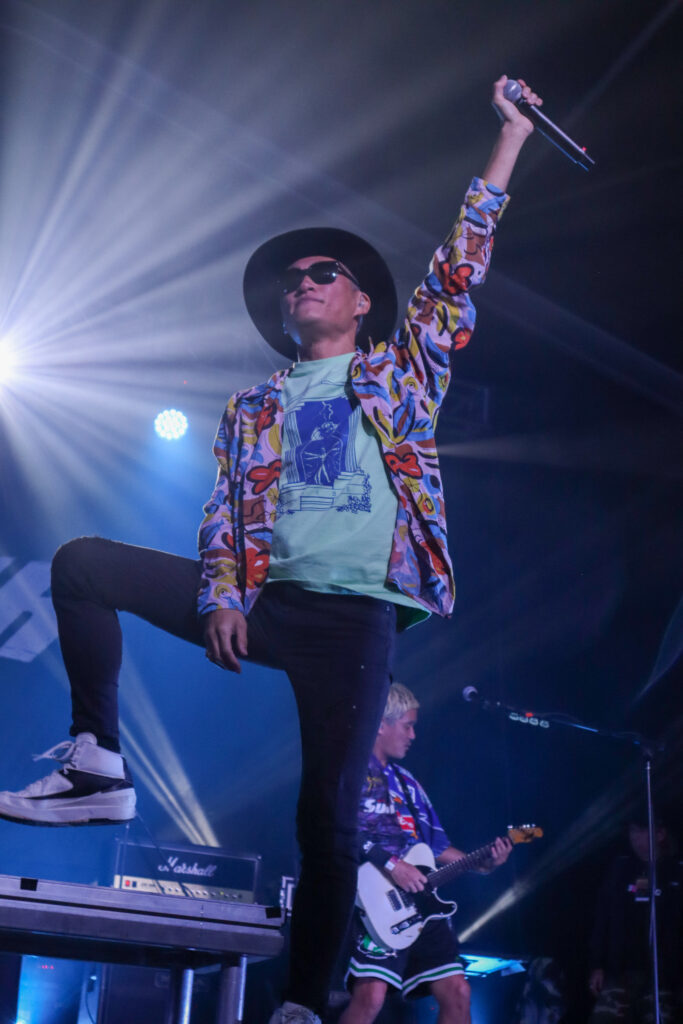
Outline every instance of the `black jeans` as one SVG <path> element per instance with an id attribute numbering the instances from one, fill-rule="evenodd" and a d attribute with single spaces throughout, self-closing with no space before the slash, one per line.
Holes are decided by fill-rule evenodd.
<path id="1" fill-rule="evenodd" d="M 355 895 L 358 858 L 358 801 L 369 757 L 386 701 L 396 628 L 395 605 L 363 596 L 320 594 L 286 583 L 268 583 L 247 617 L 249 660 L 286 671 L 298 706 L 302 747 L 302 774 L 297 813 L 297 834 L 303 858 L 292 918 L 290 977 L 287 998 L 322 1013 L 335 961 L 347 930 Z M 96 538 L 80 538 L 60 547 L 53 560 L 52 591 L 62 652 L 72 691 L 73 733 L 93 732 L 102 744 L 118 750 L 118 682 L 122 645 L 117 610 L 131 612 L 173 634 L 203 647 L 202 625 L 196 611 L 200 563 L 158 551 Z"/>

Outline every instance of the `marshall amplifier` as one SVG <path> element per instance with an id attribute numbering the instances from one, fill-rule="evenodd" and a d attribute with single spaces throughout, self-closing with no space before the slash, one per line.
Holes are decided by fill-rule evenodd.
<path id="1" fill-rule="evenodd" d="M 255 902 L 260 863 L 260 856 L 237 856 L 219 848 L 205 846 L 160 844 L 144 841 L 131 842 L 124 839 L 117 839 L 113 886 L 117 888 L 138 890 L 144 892 L 247 903 Z"/>

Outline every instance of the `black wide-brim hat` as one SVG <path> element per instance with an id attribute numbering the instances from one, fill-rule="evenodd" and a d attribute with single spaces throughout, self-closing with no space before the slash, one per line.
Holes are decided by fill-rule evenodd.
<path id="1" fill-rule="evenodd" d="M 296 358 L 297 346 L 291 337 L 283 331 L 278 279 L 284 270 L 297 260 L 311 256 L 322 256 L 340 261 L 352 272 L 371 301 L 371 309 L 363 318 L 357 339 L 359 346 L 367 350 L 371 338 L 375 342 L 388 339 L 393 331 L 397 315 L 397 298 L 395 285 L 387 264 L 370 244 L 355 234 L 339 229 L 322 227 L 299 229 L 278 235 L 261 245 L 250 258 L 244 271 L 243 290 L 247 309 L 256 327 L 271 347 L 291 360 Z"/>

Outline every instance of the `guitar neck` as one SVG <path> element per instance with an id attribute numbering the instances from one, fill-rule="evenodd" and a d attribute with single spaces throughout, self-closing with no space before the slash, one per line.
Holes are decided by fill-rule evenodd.
<path id="1" fill-rule="evenodd" d="M 444 866 L 429 873 L 428 879 L 431 886 L 436 887 L 453 879 L 466 872 L 477 870 L 490 860 L 491 850 L 491 844 L 487 844 Z"/>

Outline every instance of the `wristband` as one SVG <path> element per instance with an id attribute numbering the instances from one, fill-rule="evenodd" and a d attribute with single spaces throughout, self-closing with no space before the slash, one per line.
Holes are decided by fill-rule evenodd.
<path id="1" fill-rule="evenodd" d="M 391 856 L 384 865 L 384 869 L 389 872 L 393 871 L 399 862 L 399 858 L 395 856 Z"/>

